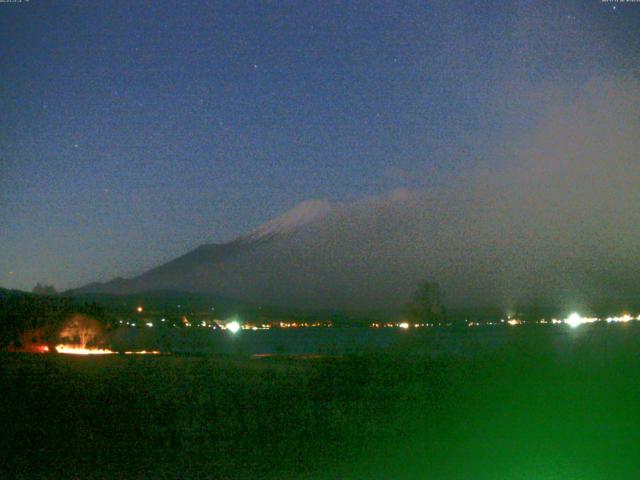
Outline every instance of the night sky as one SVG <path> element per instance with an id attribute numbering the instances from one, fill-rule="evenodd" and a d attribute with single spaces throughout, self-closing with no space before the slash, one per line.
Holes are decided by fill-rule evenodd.
<path id="1" fill-rule="evenodd" d="M 510 153 L 519 146 L 508 142 L 544 118 L 559 98 L 568 102 L 587 86 L 601 93 L 600 84 L 625 91 L 633 104 L 640 72 L 640 3 L 604 3 L 599 0 L 566 1 L 390 2 L 78 2 L 34 0 L 0 5 L 0 287 L 31 289 L 36 282 L 51 283 L 59 289 L 141 272 L 205 243 L 228 241 L 309 199 L 346 203 L 385 196 L 394 191 L 426 192 L 444 188 L 480 170 L 499 171 L 512 167 Z M 527 151 L 537 151 L 534 140 L 528 139 Z M 590 112 L 584 105 L 575 112 Z"/>

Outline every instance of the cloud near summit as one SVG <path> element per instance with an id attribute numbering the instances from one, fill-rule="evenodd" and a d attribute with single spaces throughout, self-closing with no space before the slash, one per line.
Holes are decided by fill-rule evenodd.
<path id="1" fill-rule="evenodd" d="M 421 190 L 397 189 L 388 194 L 331 209 L 330 214 L 308 226 L 305 247 L 308 266 L 323 273 L 320 277 L 330 278 L 329 265 L 351 265 L 347 273 L 334 268 L 335 282 L 351 293 L 342 296 L 369 297 L 372 303 L 386 304 L 406 295 L 419 278 L 431 278 L 440 282 L 452 304 L 501 303 L 507 305 L 535 300 L 580 305 L 616 296 L 623 300 L 630 297 L 640 278 L 640 83 L 630 79 L 593 79 L 583 84 L 578 94 L 566 95 L 557 88 L 546 94 L 537 92 L 529 97 L 554 99 L 540 104 L 523 102 L 519 115 L 536 119 L 525 128 L 506 128 L 493 142 L 491 159 L 445 185 Z"/>

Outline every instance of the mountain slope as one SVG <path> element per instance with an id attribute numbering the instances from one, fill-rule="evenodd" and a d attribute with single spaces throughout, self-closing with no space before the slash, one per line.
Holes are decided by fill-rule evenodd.
<path id="1" fill-rule="evenodd" d="M 304 202 L 283 215 L 228 243 L 203 245 L 172 261 L 129 279 L 119 278 L 107 283 L 96 283 L 77 289 L 77 293 L 98 293 L 125 294 L 164 289 L 212 293 L 250 302 L 307 308 L 340 308 L 357 309 L 392 308 L 402 304 L 417 281 L 426 274 L 419 262 L 407 269 L 401 260 L 405 253 L 386 251 L 394 247 L 385 240 L 391 229 L 401 231 L 402 218 L 393 212 L 398 199 L 392 196 L 373 203 L 366 202 L 345 206 L 317 200 Z M 363 229 L 370 229 L 368 238 L 362 236 Z M 407 200 L 405 196 L 399 196 L 403 202 Z"/>

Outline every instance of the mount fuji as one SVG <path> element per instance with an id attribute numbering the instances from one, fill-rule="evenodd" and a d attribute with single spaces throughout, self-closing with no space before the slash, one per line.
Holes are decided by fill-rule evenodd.
<path id="1" fill-rule="evenodd" d="M 354 234 L 358 224 L 369 221 L 361 217 L 358 207 L 333 204 L 325 200 L 310 200 L 301 203 L 282 215 L 231 241 L 220 244 L 204 244 L 175 259 L 132 278 L 119 278 L 103 283 L 93 283 L 75 290 L 75 293 L 129 294 L 160 290 L 173 290 L 214 294 L 254 303 L 299 307 L 360 309 L 383 308 L 404 302 L 418 277 L 408 278 L 404 275 L 394 279 L 392 284 L 382 286 L 378 280 L 391 272 L 385 272 L 381 263 L 372 257 L 373 251 L 369 241 L 359 242 Z"/>

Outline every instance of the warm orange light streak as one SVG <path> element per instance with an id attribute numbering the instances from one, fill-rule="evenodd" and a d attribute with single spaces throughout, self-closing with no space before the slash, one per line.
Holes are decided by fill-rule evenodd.
<path id="1" fill-rule="evenodd" d="M 153 355 L 160 354 L 163 352 L 157 351 L 149 351 L 143 350 L 141 351 L 125 351 L 124 353 L 127 355 L 138 354 L 142 355 L 143 354 L 149 354 Z"/>
<path id="2" fill-rule="evenodd" d="M 58 353 L 66 354 L 85 355 L 96 355 L 111 354 L 116 353 L 108 349 L 88 348 L 70 345 L 61 344 L 56 346 L 55 348 Z"/>
<path id="3" fill-rule="evenodd" d="M 118 353 L 109 349 L 89 348 L 71 345 L 60 344 L 55 347 L 57 352 L 63 354 L 86 355 L 95 355 L 114 354 Z M 151 351 L 143 350 L 141 351 L 125 351 L 124 354 L 129 355 L 145 355 L 143 354 L 156 355 L 164 353 L 156 350 Z"/>

